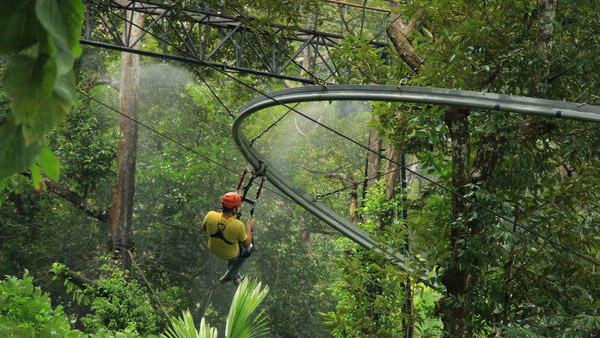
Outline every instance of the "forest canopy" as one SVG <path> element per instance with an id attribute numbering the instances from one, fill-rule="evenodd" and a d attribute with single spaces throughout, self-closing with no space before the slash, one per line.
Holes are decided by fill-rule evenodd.
<path id="1" fill-rule="evenodd" d="M 600 3 L 587 0 L 425 0 L 403 1 L 305 0 L 299 1 L 30 0 L 2 3 L 0 16 L 0 337 L 27 337 L 591 337 L 600 336 L 600 126 L 597 122 L 500 111 L 456 105 L 347 100 L 278 104 L 251 115 L 240 127 L 252 148 L 309 200 L 357 227 L 378 244 L 372 250 L 356 244 L 266 180 L 259 194 L 260 173 L 247 162 L 234 139 L 232 127 L 241 108 L 257 97 L 282 90 L 300 90 L 311 85 L 324 90 L 338 84 L 431 87 L 520 96 L 574 103 L 581 109 L 600 115 Z M 254 243 L 240 274 L 231 274 L 233 264 L 217 257 L 207 215 L 213 210 L 237 218 L 221 197 L 228 192 L 243 192 L 240 175 L 258 175 L 246 198 L 260 200 L 241 204 L 239 241 L 231 244 L 237 260 Z M 381 252 L 392 252 L 407 259 L 400 264 Z M 224 246 L 229 232 L 221 228 Z M 252 207 L 254 228 L 248 223 Z"/>

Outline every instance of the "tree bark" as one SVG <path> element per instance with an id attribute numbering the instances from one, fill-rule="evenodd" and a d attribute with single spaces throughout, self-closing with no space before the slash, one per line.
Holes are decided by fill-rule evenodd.
<path id="1" fill-rule="evenodd" d="M 534 95 L 545 95 L 547 92 L 548 81 L 550 73 L 550 54 L 553 43 L 552 39 L 553 35 L 554 22 L 556 13 L 557 0 L 538 0 L 538 5 L 539 13 L 537 25 L 538 27 L 538 48 L 543 59 L 542 62 L 542 67 L 538 67 L 534 73 L 533 79 Z"/>
<path id="2" fill-rule="evenodd" d="M 387 170 L 384 172 L 388 173 L 385 178 L 385 195 L 386 199 L 392 199 L 395 195 L 396 189 L 401 176 L 399 172 L 400 170 L 400 164 L 402 157 L 402 147 L 395 145 L 390 145 L 387 151 L 387 157 L 391 159 L 388 163 Z"/>
<path id="3" fill-rule="evenodd" d="M 77 207 L 81 210 L 87 215 L 100 221 L 104 223 L 109 223 L 109 214 L 107 210 L 95 207 L 88 201 L 84 198 L 68 188 L 58 183 L 50 181 L 49 179 L 45 178 L 44 183 L 47 189 Z"/>
<path id="4" fill-rule="evenodd" d="M 135 178 L 137 143 L 137 124 L 132 119 L 137 119 L 137 102 L 139 79 L 139 55 L 128 53 L 121 53 L 120 108 L 122 115 L 120 119 L 120 131 L 116 186 L 111 210 L 110 225 L 112 240 L 112 247 L 115 257 L 121 261 L 121 267 L 127 270 L 131 268 L 131 260 L 126 250 L 133 251 L 133 232 L 132 217 L 135 186 Z M 129 43 L 136 41 L 142 34 L 140 27 L 143 27 L 144 17 L 141 13 L 126 11 L 125 15 L 127 19 L 132 18 L 133 25 L 125 21 L 124 26 L 123 40 Z"/>
<path id="5" fill-rule="evenodd" d="M 381 174 L 381 158 L 379 155 L 382 150 L 382 140 L 379 133 L 375 127 L 371 127 L 369 133 L 369 146 L 372 151 L 369 151 L 367 157 L 367 178 L 375 177 Z M 368 180 L 366 183 L 366 187 L 368 188 L 377 183 L 376 179 L 372 180 Z M 373 117 L 374 121 L 378 118 Z"/>
<path id="6" fill-rule="evenodd" d="M 420 13 L 409 21 L 408 25 L 404 24 L 400 16 L 393 18 L 390 16 L 390 22 L 387 30 L 387 34 L 396 50 L 404 62 L 416 73 L 418 73 L 423 60 L 421 56 L 417 52 L 413 46 L 411 41 L 412 41 L 411 35 L 415 29 L 417 20 L 420 15 Z M 391 5 L 394 7 L 397 5 L 393 4 Z"/>
<path id="7" fill-rule="evenodd" d="M 464 337 L 465 320 L 469 313 L 465 298 L 471 287 L 473 278 L 471 265 L 461 261 L 461 257 L 464 250 L 463 240 L 469 235 L 468 226 L 464 220 L 469 219 L 470 207 L 465 201 L 456 195 L 452 195 L 451 204 L 451 213 L 453 221 L 450 228 L 450 237 L 451 260 L 442 275 L 442 281 L 446 288 L 446 293 L 440 302 L 441 315 L 445 331 L 445 337 Z M 461 196 L 466 195 L 466 186 L 469 182 L 468 165 L 471 149 L 469 137 L 468 110 L 460 108 L 449 108 L 445 114 L 445 121 L 450 131 L 452 154 L 452 188 Z"/>
<path id="8" fill-rule="evenodd" d="M 357 212 L 358 204 L 358 184 L 354 184 L 354 185 L 351 192 L 350 193 L 349 216 L 350 221 L 355 225 L 358 221 L 358 216 Z"/>
<path id="9" fill-rule="evenodd" d="M 533 74 L 531 86 L 531 95 L 537 97 L 546 98 L 549 84 L 551 59 L 551 50 L 553 46 L 553 32 L 557 2 L 556 0 L 538 0 L 537 37 L 537 49 L 541 62 L 536 64 L 536 68 Z M 524 120 L 524 135 L 527 140 L 531 141 L 551 130 L 554 126 L 552 122 L 548 122 L 544 118 L 532 115 L 528 115 Z"/>
<path id="10" fill-rule="evenodd" d="M 404 286 L 404 296 L 405 300 L 403 308 L 403 312 L 405 319 L 403 320 L 404 334 L 404 338 L 412 338 L 414 335 L 413 300 L 412 293 L 412 286 L 410 276 L 409 274 L 406 278 Z M 406 230 L 408 230 L 408 214 L 407 193 L 408 183 L 406 167 L 406 154 L 403 149 L 400 158 L 400 171 L 401 193 L 402 193 L 401 200 L 402 209 L 401 214 L 401 218 L 403 219 Z M 409 257 L 409 231 L 406 232 L 404 251 L 406 256 Z M 408 271 L 409 267 L 405 264 L 405 270 Z"/>

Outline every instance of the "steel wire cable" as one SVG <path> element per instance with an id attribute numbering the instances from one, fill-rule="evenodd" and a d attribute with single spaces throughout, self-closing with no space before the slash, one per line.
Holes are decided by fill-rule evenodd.
<path id="1" fill-rule="evenodd" d="M 400 167 L 395 169 L 382 173 L 377 174 L 370 177 L 366 177 L 360 180 L 353 181 L 353 182 L 335 190 L 315 195 L 315 199 L 320 199 L 342 192 L 351 188 L 358 184 L 365 183 L 370 181 L 375 180 L 388 175 L 396 172 L 403 169 Z M 417 162 L 405 165 L 407 166 L 411 166 L 419 162 Z"/>
<path id="2" fill-rule="evenodd" d="M 464 196 L 450 188 L 401 164 L 384 155 L 377 152 L 365 145 L 340 132 L 317 120 L 278 100 L 272 96 L 250 84 L 243 81 L 214 65 L 206 64 L 205 66 L 215 70 L 245 87 L 296 113 L 312 122 L 317 124 L 333 133 L 362 148 L 377 155 L 377 156 L 395 164 L 421 178 L 464 201 L 471 203 L 476 208 L 478 208 L 522 229 L 539 238 L 550 243 L 554 246 L 600 267 L 600 263 L 594 259 L 580 253 L 548 237 L 529 227 L 514 221 L 502 215 L 494 210 L 480 204 L 476 201 L 468 197 Z M 388 27 L 401 17 L 399 17 L 385 26 Z M 165 41 L 154 35 L 152 35 L 164 42 Z M 129 23 L 139 27 L 130 21 Z"/>
<path id="3" fill-rule="evenodd" d="M 191 68 L 194 74 L 200 78 L 200 79 L 205 85 L 209 90 L 211 94 L 226 111 L 229 116 L 234 119 L 236 118 L 235 114 L 231 110 L 217 94 L 215 90 L 210 86 L 208 82 L 200 73 L 196 68 L 196 67 L 192 65 Z M 182 50 L 171 41 L 167 41 L 161 41 L 167 43 L 180 52 L 184 54 Z M 187 45 L 185 42 L 184 44 L 187 52 L 193 55 L 195 54 Z M 165 35 L 168 37 L 168 33 L 164 31 L 163 27 L 161 25 L 157 25 Z M 141 26 L 135 25 L 140 29 L 144 31 L 149 34 L 151 34 L 151 32 L 142 28 Z M 172 29 L 177 33 L 177 35 L 181 40 L 185 39 L 178 33 L 176 29 Z M 169 24 L 171 28 L 174 28 L 170 22 L 169 20 Z M 142 8 L 145 8 L 141 2 Z M 131 21 L 130 24 L 134 24 Z M 153 35 L 155 38 L 157 36 Z"/>
<path id="4" fill-rule="evenodd" d="M 260 133 L 249 142 L 251 146 L 259 139 L 276 125 L 291 112 L 291 109 L 289 109 L 284 113 L 276 120 Z M 294 108 L 298 106 L 301 103 L 295 103 Z"/>
<path id="5" fill-rule="evenodd" d="M 223 70 L 213 66 L 212 68 L 220 72 L 226 76 L 233 79 L 238 82 L 244 86 L 249 88 L 260 93 L 261 91 L 234 77 L 229 74 Z M 164 40 L 154 34 L 150 32 L 146 31 L 149 34 L 153 36 L 160 41 L 168 44 L 175 48 L 179 47 L 174 46 L 172 42 Z M 269 191 L 279 196 L 288 200 L 289 201 L 294 202 L 290 198 L 286 196 L 282 196 L 275 191 L 265 186 L 265 190 Z M 145 31 L 143 28 L 133 22 L 130 21 L 129 24 L 137 27 L 140 29 Z M 111 107 L 113 111 L 114 111 L 130 119 L 130 117 L 123 114 L 119 111 Z M 217 164 L 221 165 L 216 161 L 211 159 L 211 161 Z M 225 104 L 220 100 L 218 100 L 223 106 Z M 186 148 L 190 148 L 182 144 L 179 144 Z M 291 110 L 296 110 L 289 107 L 287 107 Z M 122 19 L 126 21 L 128 19 Z M 206 155 L 200 155 L 204 157 Z M 230 171 L 232 169 L 227 169 Z M 178 143 L 180 142 L 175 142 Z"/>
<path id="6" fill-rule="evenodd" d="M 197 151 L 184 143 L 167 135 L 144 123 L 125 114 L 121 112 L 117 109 L 80 90 L 79 89 L 79 93 L 83 95 L 89 99 L 122 116 L 137 124 L 154 133 L 180 146 L 188 151 L 193 153 L 218 166 L 238 176 L 239 176 L 239 173 L 233 169 L 210 157 Z M 285 199 L 289 202 L 293 202 L 290 198 L 266 186 L 265 189 L 281 198 Z"/>

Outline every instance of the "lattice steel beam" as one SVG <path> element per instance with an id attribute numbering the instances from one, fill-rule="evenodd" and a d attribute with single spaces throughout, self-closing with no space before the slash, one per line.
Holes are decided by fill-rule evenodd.
<path id="1" fill-rule="evenodd" d="M 305 28 L 283 26 L 275 23 L 259 28 L 254 18 L 229 15 L 199 7 L 175 8 L 155 0 L 86 0 L 86 18 L 81 40 L 83 44 L 99 47 L 131 52 L 144 55 L 216 67 L 227 70 L 308 83 L 321 83 L 322 79 L 338 75 L 338 68 L 331 58 L 330 51 L 346 36 L 352 34 L 352 29 L 345 29 L 350 21 L 362 26 L 365 14 L 380 17 L 379 23 L 385 23 L 390 13 L 379 9 L 359 8 L 345 5 L 339 2 L 325 2 L 330 9 L 322 12 L 338 15 L 338 6 L 346 6 L 344 10 L 353 9 L 356 15 L 352 17 L 343 13 L 339 22 L 332 21 L 330 17 L 316 15 L 306 23 L 301 23 Z M 130 21 L 131 12 L 144 13 L 146 17 L 142 36 L 134 41 L 130 41 L 128 32 L 123 32 L 124 22 Z M 372 41 L 371 45 L 380 50 L 384 56 L 387 45 L 386 41 Z M 159 46 L 149 43 L 148 35 L 159 41 Z M 375 36 L 378 27 L 363 30 Z"/>

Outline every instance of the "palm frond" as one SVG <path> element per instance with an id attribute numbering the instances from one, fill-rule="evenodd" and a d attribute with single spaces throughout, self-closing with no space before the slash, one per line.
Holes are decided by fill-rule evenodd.
<path id="1" fill-rule="evenodd" d="M 181 318 L 171 318 L 170 322 L 170 326 L 165 333 L 160 336 L 163 338 L 217 338 L 218 334 L 217 329 L 212 327 L 206 322 L 204 317 L 202 318 L 199 329 L 196 329 L 192 316 L 189 310 L 183 310 Z"/>
<path id="2" fill-rule="evenodd" d="M 259 312 L 253 319 L 252 316 L 253 313 L 264 299 L 268 293 L 269 289 L 266 285 L 263 287 L 262 283 L 249 279 L 245 279 L 238 288 L 234 296 L 227 319 L 226 326 L 226 338 L 253 338 L 263 336 L 269 333 L 267 318 L 264 311 Z"/>

